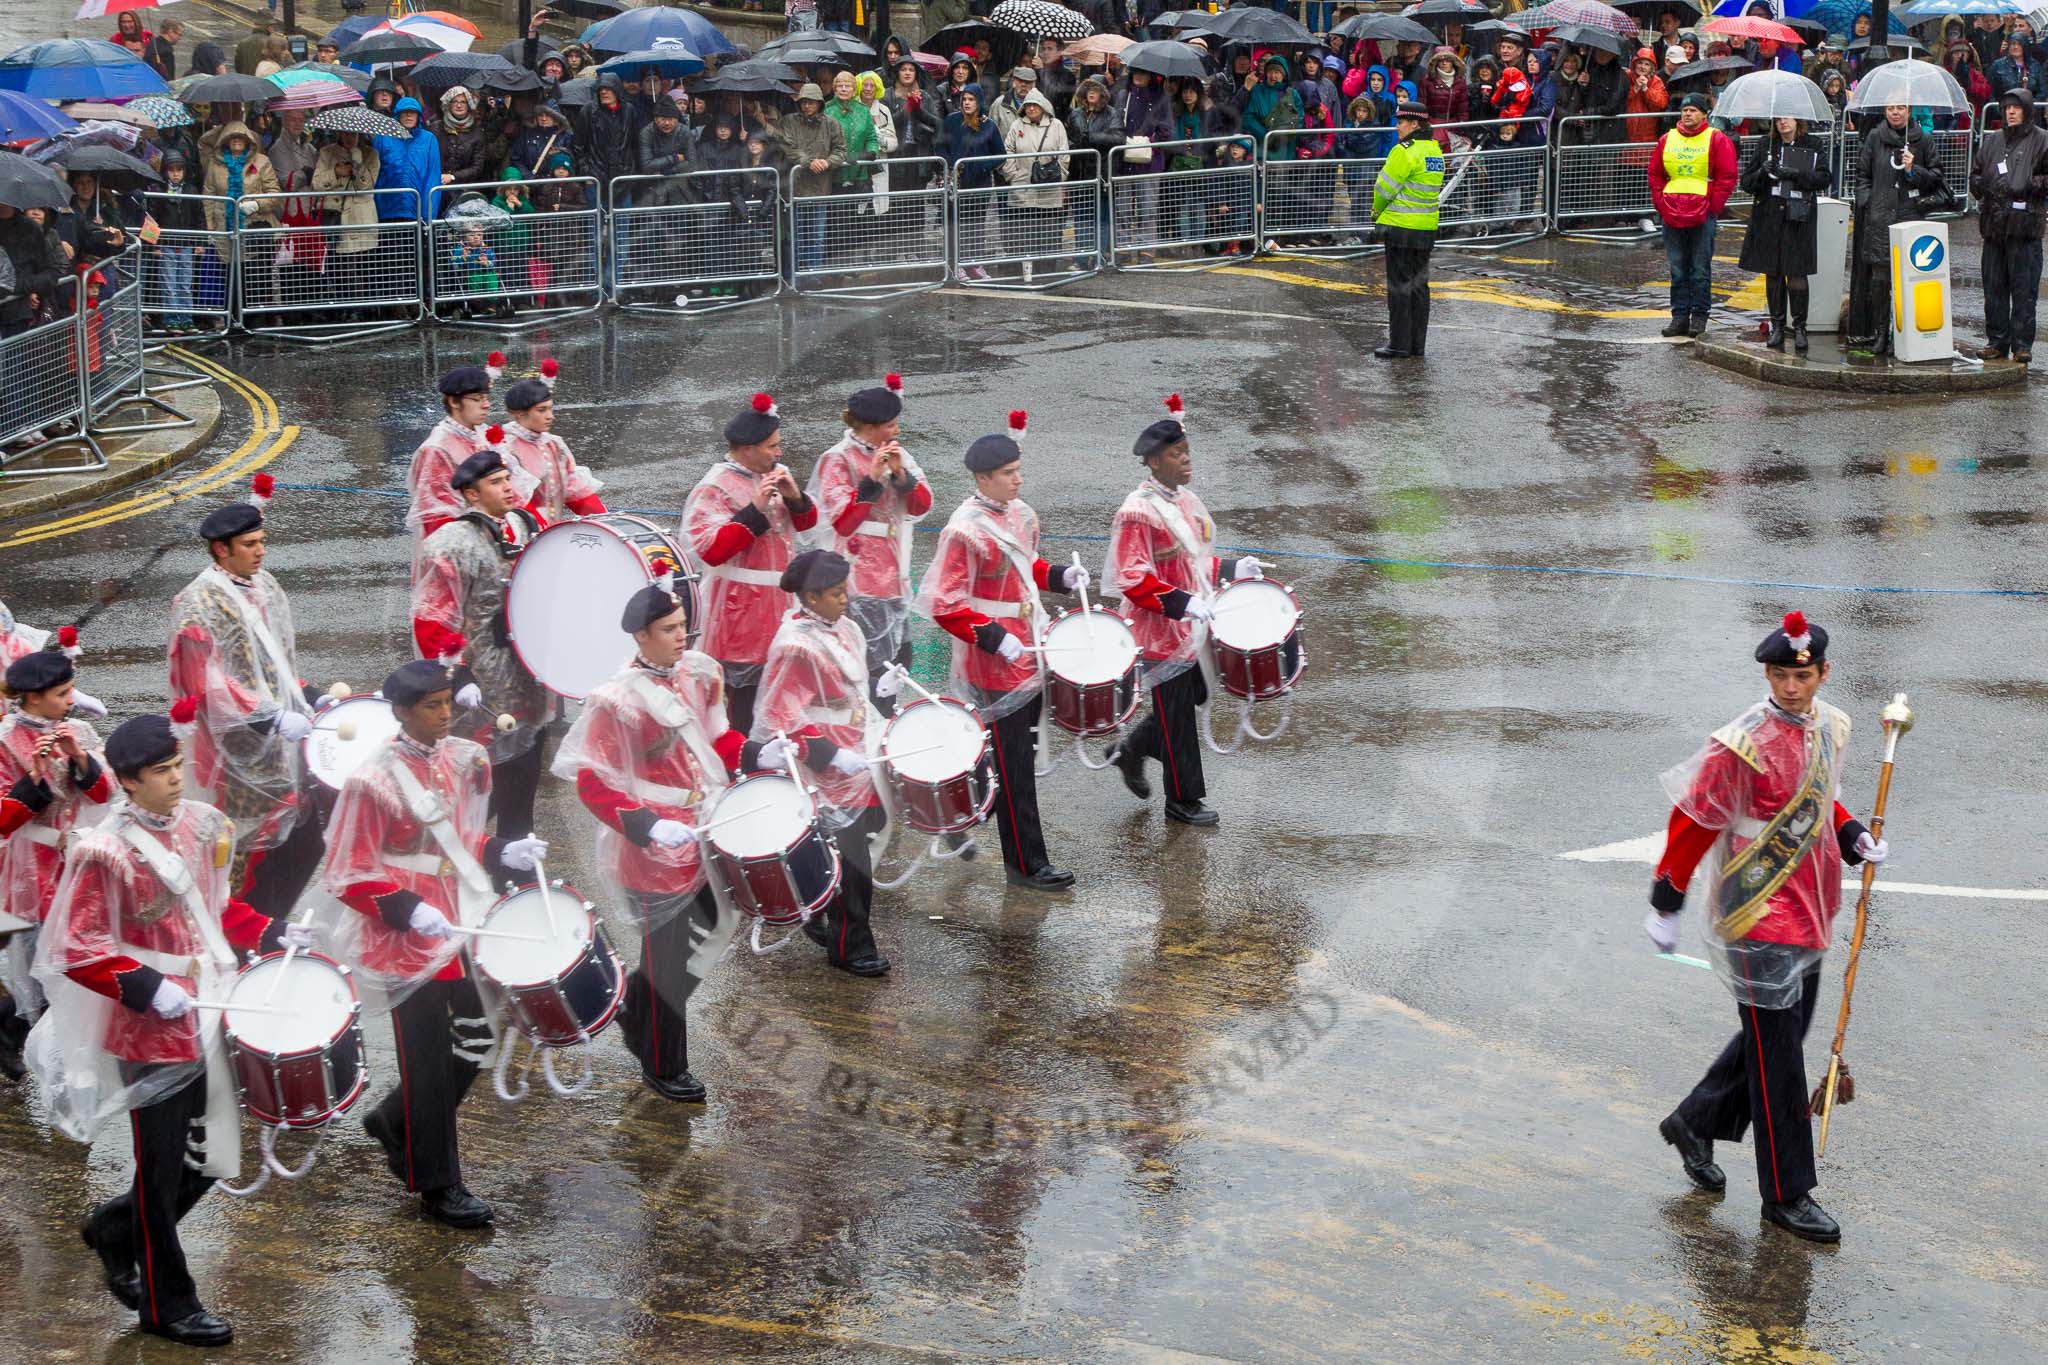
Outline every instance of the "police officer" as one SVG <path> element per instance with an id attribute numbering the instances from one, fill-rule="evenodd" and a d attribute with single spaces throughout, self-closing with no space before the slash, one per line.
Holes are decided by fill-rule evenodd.
<path id="1" fill-rule="evenodd" d="M 1387 157 L 1373 190 L 1373 217 L 1382 232 L 1385 248 L 1390 335 L 1387 344 L 1374 350 L 1373 355 L 1382 359 L 1424 356 L 1429 308 L 1428 266 L 1439 218 L 1438 202 L 1444 179 L 1444 154 L 1430 131 L 1428 109 L 1418 102 L 1402 101 L 1395 118 L 1398 141 Z"/>

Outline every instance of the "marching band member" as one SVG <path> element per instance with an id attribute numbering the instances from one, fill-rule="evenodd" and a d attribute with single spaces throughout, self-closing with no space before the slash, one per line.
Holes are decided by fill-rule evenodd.
<path id="1" fill-rule="evenodd" d="M 19 622 L 4 602 L 0 602 L 0 669 L 26 655 L 47 646 L 52 633 Z M 106 719 L 108 711 L 104 703 L 74 686 L 71 696 L 73 711 L 94 719 Z M 75 642 L 76 628 L 64 627 L 57 634 L 70 636 L 70 643 L 61 642 L 67 649 Z"/>
<path id="2" fill-rule="evenodd" d="M 348 776 L 336 804 L 321 885 L 346 907 L 331 937 L 336 950 L 391 1006 L 400 1082 L 364 1119 L 364 1128 L 382 1145 L 390 1170 L 420 1197 L 424 1213 L 453 1227 L 478 1227 L 492 1221 L 492 1209 L 464 1187 L 457 1144 L 455 1112 L 492 1046 L 493 1028 L 481 995 L 458 952 L 465 945 L 453 927 L 480 920 L 505 869 L 529 872 L 548 851 L 543 840 L 487 838 L 484 831 L 493 767 L 481 745 L 453 735 L 455 673 L 440 664 L 420 659 L 390 673 L 381 689 L 400 724 L 400 734 Z"/>
<path id="3" fill-rule="evenodd" d="M 492 352 L 489 367 L 459 366 L 448 371 L 438 380 L 444 415 L 414 452 L 405 481 L 410 499 L 407 522 L 412 537 L 413 573 L 417 577 L 424 543 L 438 528 L 463 515 L 466 509 L 459 493 L 449 483 L 455 471 L 466 459 L 490 447 L 485 425 L 489 414 L 491 387 L 505 360 L 501 353 Z"/>
<path id="4" fill-rule="evenodd" d="M 785 616 L 768 652 L 751 738 L 759 753 L 748 766 L 781 772 L 791 756 L 811 770 L 821 815 L 840 851 L 843 871 L 840 890 L 822 914 L 804 923 L 805 934 L 827 949 L 831 965 L 863 978 L 885 974 L 891 965 L 878 949 L 869 925 L 873 888 L 870 839 L 887 823 L 866 754 L 866 725 L 870 715 L 867 641 L 849 613 L 849 560 L 834 552 L 812 548 L 795 557 L 780 577 L 781 590 L 794 594 L 799 605 Z"/>
<path id="5" fill-rule="evenodd" d="M 534 802 L 542 769 L 542 732 L 555 713 L 552 697 L 518 658 L 505 631 L 505 596 L 514 559 L 543 527 L 537 517 L 519 506 L 512 475 L 499 452 L 488 448 L 465 459 L 448 481 L 465 505 L 461 516 L 437 529 L 423 545 L 412 600 L 414 638 L 422 657 L 458 669 L 455 702 L 461 712 L 456 732 L 487 746 L 495 769 L 489 811 L 499 835 L 516 838 L 532 831 Z M 501 714 L 512 718 L 511 728 L 498 728 Z"/>
<path id="6" fill-rule="evenodd" d="M 685 1003 L 709 963 L 693 964 L 692 957 L 718 934 L 720 911 L 697 844 L 696 814 L 737 772 L 745 736 L 727 726 L 718 663 L 688 646 L 688 624 L 682 603 L 664 582 L 641 588 L 625 606 L 620 627 L 632 636 L 637 653 L 627 670 L 593 690 L 555 758 L 554 773 L 575 783 L 579 799 L 599 823 L 597 865 L 623 891 L 643 936 L 640 965 L 629 981 L 619 1020 L 627 1046 L 640 1061 L 647 1086 L 668 1099 L 695 1104 L 706 1099 L 705 1087 L 688 1069 Z"/>
<path id="7" fill-rule="evenodd" d="M 542 377 L 516 380 L 507 390 L 504 402 L 512 424 L 502 429 L 502 440 L 491 441 L 502 450 L 513 473 L 515 492 L 524 507 L 548 525 L 572 516 L 592 516 L 608 510 L 598 495 L 604 484 L 577 462 L 564 438 L 554 433 L 553 385 L 559 367 L 552 357 L 542 362 Z"/>
<path id="8" fill-rule="evenodd" d="M 1106 579 L 1130 608 L 1155 706 L 1150 713 L 1108 751 L 1129 790 L 1143 800 L 1152 796 L 1144 761 L 1158 758 L 1166 770 L 1166 818 L 1193 826 L 1214 826 L 1220 817 L 1207 805 L 1196 711 L 1209 697 L 1200 662 L 1213 599 L 1220 581 L 1263 576 L 1258 560 L 1249 556 L 1220 561 L 1213 552 L 1214 522 L 1191 486 L 1193 463 L 1179 394 L 1165 400 L 1171 416 L 1146 426 L 1133 449 L 1149 474 L 1119 507 L 1111 530 Z"/>
<path id="9" fill-rule="evenodd" d="M 1660 952 L 1674 951 L 1687 895 L 1701 911 L 1712 964 L 1736 997 L 1740 1027 L 1695 1088 L 1660 1125 L 1661 1136 L 1678 1150 L 1687 1176 L 1703 1188 L 1720 1191 L 1726 1178 L 1713 1159 L 1713 1141 L 1739 1141 L 1752 1126 L 1763 1218 L 1811 1241 L 1838 1242 L 1840 1227 L 1810 1196 L 1817 1182 L 1802 1047 L 1817 1001 L 1820 968 L 1839 905 L 1843 864 L 1885 861 L 1889 850 L 1836 800 L 1839 774 L 1850 730 L 1849 716 L 1815 697 L 1829 673 L 1827 632 L 1795 610 L 1756 648 L 1770 696 L 1712 734 L 1694 758 L 1664 773 L 1662 782 L 1674 802 L 1665 851 L 1655 873 L 1645 929 Z"/>
<path id="10" fill-rule="evenodd" d="M 192 1346 L 222 1345 L 233 1336 L 228 1323 L 203 1309 L 178 1237 L 178 1223 L 215 1181 L 240 1172 L 239 1111 L 216 1011 L 196 1008 L 194 1002 L 220 999 L 236 970 L 236 951 L 311 943 L 310 931 L 262 915 L 229 895 L 230 821 L 211 806 L 185 799 L 179 735 L 162 715 L 127 720 L 107 738 L 106 759 L 125 795 L 108 820 L 75 840 L 38 948 L 35 971 L 51 1006 L 30 1037 L 29 1052 L 59 1131 L 87 1143 L 107 1119 L 129 1113 L 135 1169 L 131 1189 L 93 1209 L 80 1233 L 103 1263 L 108 1291 L 139 1315 L 143 1330 Z"/>
<path id="11" fill-rule="evenodd" d="M 4 673 L 8 707 L 0 722 L 0 854 L 0 910 L 33 927 L 44 921 L 63 871 L 65 849 L 85 801 L 103 805 L 111 799 L 116 786 L 99 759 L 99 738 L 86 721 L 66 719 L 72 709 L 76 631 L 68 625 L 53 642 L 8 664 Z M 37 931 L 32 927 L 7 939 L 3 978 L 13 998 L 0 1004 L 0 1071 L 19 1079 L 21 1045 L 41 1003 L 30 972 Z"/>
<path id="12" fill-rule="evenodd" d="M 778 584 L 793 552 L 794 535 L 816 526 L 817 508 L 781 462 L 780 415 L 770 395 L 756 393 L 747 408 L 729 420 L 723 432 L 729 452 L 702 477 L 687 499 L 681 528 L 704 566 L 702 650 L 724 667 L 728 719 L 743 732 L 751 727 L 757 690 L 768 647 L 791 600 Z"/>
<path id="13" fill-rule="evenodd" d="M 920 468 L 899 442 L 903 389 L 901 375 L 889 373 L 882 387 L 861 388 L 849 397 L 844 414 L 846 433 L 819 458 L 806 489 L 830 530 L 831 547 L 852 563 L 852 593 L 848 610 L 867 639 L 867 670 L 877 690 L 890 664 L 910 665 L 912 656 L 908 602 L 912 522 L 929 512 L 934 498 Z M 872 698 L 882 715 L 894 714 L 894 689 Z"/>
<path id="14" fill-rule="evenodd" d="M 915 609 L 954 637 L 952 687 L 978 707 L 993 730 L 1001 795 L 995 807 L 1008 878 L 1012 883 L 1051 891 L 1072 886 L 1072 874 L 1051 864 L 1045 848 L 1036 800 L 1035 739 L 1043 706 L 1041 658 L 1032 655 L 1045 615 L 1040 590 L 1075 592 L 1089 585 L 1092 577 L 1079 565 L 1055 568 L 1038 556 L 1039 527 L 1036 512 L 1022 500 L 1021 438 L 1026 429 L 1026 413 L 1014 410 L 1009 416 L 1010 435 L 985 435 L 969 445 L 964 462 L 974 476 L 976 491 L 951 515 L 921 586 Z"/>
<path id="15" fill-rule="evenodd" d="M 222 810 L 236 825 L 236 892 L 268 915 L 288 915 L 321 859 L 323 835 L 306 787 L 302 740 L 311 732 L 314 691 L 305 684 L 297 664 L 294 617 L 284 590 L 266 568 L 267 538 L 263 508 L 272 490 L 271 475 L 257 474 L 251 500 L 227 504 L 208 514 L 199 528 L 211 561 L 174 597 L 168 661 L 171 699 L 196 698 L 197 727 L 185 751 L 188 782 L 196 797 Z"/>

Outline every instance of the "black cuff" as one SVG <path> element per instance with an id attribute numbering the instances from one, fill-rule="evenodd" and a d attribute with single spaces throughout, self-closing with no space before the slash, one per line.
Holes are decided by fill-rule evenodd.
<path id="1" fill-rule="evenodd" d="M 389 927 L 400 932 L 410 931 L 410 921 L 413 910 L 422 903 L 421 897 L 403 889 L 373 898 L 384 923 Z"/>
<path id="2" fill-rule="evenodd" d="M 450 684 L 451 693 L 458 693 L 466 686 L 478 682 L 468 663 L 459 663 L 450 670 Z"/>
<path id="3" fill-rule="evenodd" d="M 1859 838 L 1869 832 L 1867 828 L 1857 820 L 1851 819 L 1841 825 L 1836 831 L 1837 840 L 1845 865 L 1860 865 L 1864 860 L 1856 850 L 1856 845 Z"/>
<path id="4" fill-rule="evenodd" d="M 1238 568 L 1242 557 L 1219 558 L 1220 579 L 1227 583 L 1235 580 Z"/>
<path id="5" fill-rule="evenodd" d="M 1674 913 L 1682 909 L 1685 901 L 1685 893 L 1674 887 L 1667 876 L 1660 875 L 1654 880 L 1650 895 L 1650 903 L 1655 910 L 1661 913 Z"/>
<path id="6" fill-rule="evenodd" d="M 619 812 L 619 822 L 622 834 L 634 847 L 647 848 L 651 841 L 650 831 L 658 818 L 651 810 L 641 807 Z"/>
<path id="7" fill-rule="evenodd" d="M 1183 590 L 1173 589 L 1160 595 L 1161 614 L 1169 619 L 1178 620 L 1183 618 L 1188 604 L 1191 600 L 1191 594 Z"/>
<path id="8" fill-rule="evenodd" d="M 891 486 L 900 492 L 907 493 L 915 489 L 918 482 L 917 476 L 906 468 L 899 471 L 898 475 L 891 480 Z"/>
<path id="9" fill-rule="evenodd" d="M 309 706 L 317 707 L 326 700 L 325 694 L 317 689 L 312 684 L 301 682 L 301 691 Z"/>
<path id="10" fill-rule="evenodd" d="M 992 621 L 973 628 L 977 646 L 987 653 L 999 654 L 1001 641 L 1009 636 L 998 623 Z"/>
<path id="11" fill-rule="evenodd" d="M 258 941 L 259 952 L 265 954 L 279 950 L 284 946 L 282 940 L 284 932 L 291 924 L 287 916 L 276 916 L 269 920 Z"/>
<path id="12" fill-rule="evenodd" d="M 503 850 L 510 840 L 495 835 L 487 837 L 482 848 L 480 860 L 488 878 L 494 885 L 517 880 L 518 876 L 516 870 L 506 867 L 502 860 Z"/>
<path id="13" fill-rule="evenodd" d="M 743 743 L 740 753 L 740 769 L 743 774 L 762 771 L 761 760 L 761 752 L 767 741 L 756 741 L 750 740 Z"/>
<path id="14" fill-rule="evenodd" d="M 75 790 L 82 793 L 88 791 L 99 782 L 103 770 L 97 759 L 89 754 L 85 758 L 82 770 L 77 760 L 70 760 L 67 765 Z"/>
<path id="15" fill-rule="evenodd" d="M 884 485 L 871 476 L 861 479 L 855 490 L 856 501 L 866 504 L 873 504 L 879 499 L 884 489 Z"/>
<path id="16" fill-rule="evenodd" d="M 806 738 L 803 742 L 804 749 L 802 762 L 814 772 L 821 774 L 827 770 L 833 757 L 840 747 L 822 736 Z"/>
<path id="17" fill-rule="evenodd" d="M 811 509 L 811 502 L 807 494 L 801 494 L 795 499 L 784 498 L 785 505 L 793 515 L 803 515 Z"/>
<path id="18" fill-rule="evenodd" d="M 247 727 L 259 735 L 267 737 L 273 733 L 277 718 L 282 712 L 281 708 L 263 717 L 250 719 L 247 723 Z"/>
<path id="19" fill-rule="evenodd" d="M 743 526 L 757 538 L 767 533 L 769 529 L 769 522 L 766 514 L 750 502 L 733 516 L 732 521 Z"/>
<path id="20" fill-rule="evenodd" d="M 147 966 L 139 966 L 117 974 L 115 978 L 121 1004 L 138 1014 L 149 1010 L 159 987 L 165 979 L 161 971 Z"/>
<path id="21" fill-rule="evenodd" d="M 41 814 L 54 800 L 54 793 L 45 782 L 25 772 L 9 789 L 8 798 L 27 808 L 34 814 Z"/>

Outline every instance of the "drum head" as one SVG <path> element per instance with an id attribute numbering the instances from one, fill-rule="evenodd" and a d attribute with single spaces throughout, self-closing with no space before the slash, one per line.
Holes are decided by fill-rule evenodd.
<path id="1" fill-rule="evenodd" d="M 1276 647 L 1295 631 L 1300 615 L 1299 607 L 1286 587 L 1271 580 L 1242 580 L 1232 584 L 1216 597 L 1211 633 L 1220 642 L 1242 651 Z"/>
<path id="2" fill-rule="evenodd" d="M 349 697 L 318 712 L 312 733 L 303 741 L 307 768 L 323 784 L 338 791 L 348 777 L 398 733 L 401 727 L 390 703 L 376 696 Z M 351 737 L 343 740 L 340 731 L 344 724 L 351 726 Z"/>
<path id="3" fill-rule="evenodd" d="M 480 971 L 503 986 L 523 986 L 557 979 L 578 961 L 592 936 L 592 919 L 579 894 L 564 888 L 550 888 L 554 927 L 551 933 L 548 911 L 538 888 L 527 888 L 505 895 L 487 916 L 484 927 L 497 932 L 522 935 L 518 939 L 476 936 L 473 940 L 472 957 Z"/>
<path id="4" fill-rule="evenodd" d="M 758 858 L 776 855 L 793 846 L 811 826 L 810 802 L 790 778 L 777 774 L 759 774 L 745 779 L 727 789 L 711 808 L 705 824 L 723 822 L 706 835 L 716 847 L 734 858 Z"/>
<path id="5" fill-rule="evenodd" d="M 242 971 L 228 990 L 224 1024 L 227 1032 L 246 1045 L 277 1054 L 304 1052 L 322 1047 L 340 1034 L 349 1022 L 356 996 L 343 970 L 323 957 L 295 954 L 288 966 L 282 953 L 261 960 Z M 236 1003 L 264 1007 L 263 1011 L 233 1009 Z M 289 1012 L 271 1014 L 272 1008 Z"/>
<path id="6" fill-rule="evenodd" d="M 1119 617 L 1106 611 L 1094 610 L 1086 614 L 1076 611 L 1058 618 L 1045 633 L 1047 667 L 1050 672 L 1077 685 L 1088 686 L 1114 682 L 1123 678 L 1137 662 L 1139 650 L 1131 628 Z"/>
<path id="7" fill-rule="evenodd" d="M 969 772 L 980 760 L 986 741 L 986 730 L 975 713 L 963 704 L 945 698 L 934 702 L 917 702 L 905 708 L 893 719 L 882 740 L 882 753 L 898 776 L 911 782 L 938 783 Z M 897 762 L 896 755 L 908 755 Z"/>
<path id="8" fill-rule="evenodd" d="M 518 556 L 506 597 L 506 624 L 520 662 L 551 692 L 580 700 L 630 662 L 634 643 L 618 627 L 627 600 L 654 577 L 639 549 L 598 520 L 562 522 L 543 531 Z"/>

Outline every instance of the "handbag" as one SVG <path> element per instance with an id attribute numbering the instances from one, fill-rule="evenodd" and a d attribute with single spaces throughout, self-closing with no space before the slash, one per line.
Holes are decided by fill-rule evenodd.
<path id="1" fill-rule="evenodd" d="M 1149 164 L 1153 160 L 1152 141 L 1147 135 L 1130 135 L 1125 140 L 1122 147 L 1122 159 L 1126 165 Z"/>
<path id="2" fill-rule="evenodd" d="M 1034 185 L 1060 184 L 1064 178 L 1057 160 L 1040 156 L 1034 157 L 1030 165 L 1029 181 Z M 1039 153 L 1043 154 L 1049 135 L 1049 131 L 1041 131 L 1041 138 L 1038 147 Z"/>

